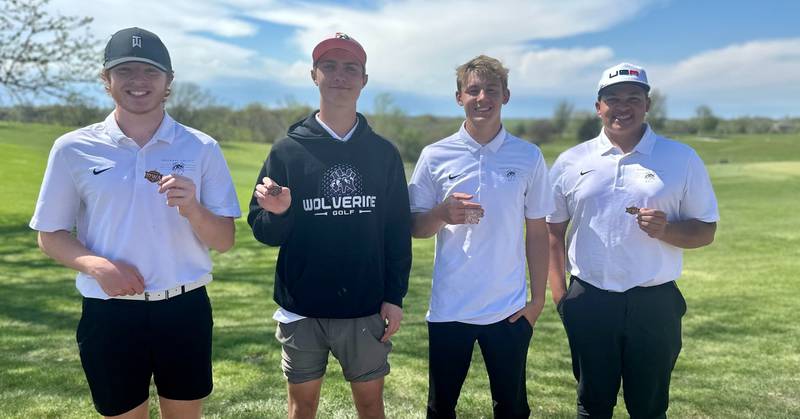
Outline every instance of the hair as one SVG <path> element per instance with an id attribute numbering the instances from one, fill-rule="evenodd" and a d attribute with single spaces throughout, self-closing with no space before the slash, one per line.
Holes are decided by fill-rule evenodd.
<path id="1" fill-rule="evenodd" d="M 457 82 L 457 90 L 461 91 L 462 86 L 466 83 L 469 74 L 474 73 L 480 76 L 493 79 L 500 79 L 503 90 L 507 90 L 508 76 L 509 70 L 497 59 L 484 55 L 480 55 L 461 65 L 456 68 Z"/>

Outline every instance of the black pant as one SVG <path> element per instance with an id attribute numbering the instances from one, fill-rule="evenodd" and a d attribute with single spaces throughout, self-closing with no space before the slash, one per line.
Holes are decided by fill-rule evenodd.
<path id="1" fill-rule="evenodd" d="M 458 322 L 429 322 L 429 388 L 427 418 L 456 418 L 455 409 L 463 383 L 468 372 L 475 341 L 478 341 L 488 373 L 493 403 L 494 418 L 528 418 L 530 414 L 525 383 L 527 351 L 533 331 L 528 321 L 524 317 L 511 324 L 507 319 L 488 325 L 477 325 Z"/>
<path id="2" fill-rule="evenodd" d="M 675 283 L 671 282 L 652 287 L 637 287 L 621 293 L 599 289 L 573 276 L 568 292 L 559 307 L 568 337 L 572 358 L 573 370 L 577 383 L 577 417 L 608 418 L 612 416 L 621 380 L 627 409 L 632 418 L 665 418 L 668 406 L 670 377 L 681 349 L 681 317 L 685 314 L 686 304 Z"/>

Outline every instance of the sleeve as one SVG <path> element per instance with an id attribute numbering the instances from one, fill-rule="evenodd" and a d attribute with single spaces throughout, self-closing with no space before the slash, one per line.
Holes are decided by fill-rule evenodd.
<path id="1" fill-rule="evenodd" d="M 534 170 L 530 173 L 525 194 L 525 217 L 528 219 L 535 219 L 542 218 L 550 214 L 554 209 L 552 188 L 549 181 L 546 163 L 541 153 L 539 151 L 535 164 Z"/>
<path id="2" fill-rule="evenodd" d="M 384 301 L 402 307 L 402 301 L 407 292 L 412 259 L 411 242 L 411 217 L 409 209 L 409 194 L 407 189 L 403 163 L 397 151 L 394 150 L 393 162 L 390 169 L 387 187 L 387 196 L 388 200 L 387 211 L 384 227 L 384 244 L 385 266 Z"/>
<path id="3" fill-rule="evenodd" d="M 679 211 L 681 220 L 694 219 L 705 222 L 714 222 L 719 221 L 719 216 L 718 205 L 712 185 L 707 171 L 701 158 L 693 151 L 689 159 L 686 184 Z"/>
<path id="4" fill-rule="evenodd" d="M 241 211 L 236 192 L 230 172 L 218 143 L 214 142 L 206 157 L 206 164 L 203 169 L 202 178 L 202 187 L 200 193 L 200 201 L 203 206 L 216 215 L 220 216 L 237 218 L 241 216 Z"/>
<path id="5" fill-rule="evenodd" d="M 44 232 L 52 232 L 60 230 L 71 231 L 75 225 L 81 202 L 81 198 L 73 178 L 63 143 L 56 142 L 50 153 L 33 216 L 29 224 L 32 229 Z"/>
<path id="6" fill-rule="evenodd" d="M 429 211 L 438 204 L 436 186 L 431 176 L 426 156 L 427 152 L 423 150 L 415 166 L 408 188 L 411 212 L 416 213 Z"/>
<path id="7" fill-rule="evenodd" d="M 553 165 L 550 170 L 549 178 L 554 205 L 554 209 L 546 218 L 547 223 L 561 223 L 570 220 L 571 216 L 568 206 L 567 198 L 564 192 L 563 179 L 564 164 L 560 156 Z"/>
<path id="8" fill-rule="evenodd" d="M 251 196 L 249 207 L 248 222 L 253 232 L 254 236 L 258 241 L 271 246 L 280 246 L 286 241 L 292 229 L 294 217 L 294 202 L 284 214 L 278 215 L 269 212 L 260 207 L 254 196 Z M 287 181 L 288 175 L 284 163 L 276 153 L 274 145 L 263 165 L 252 189 L 253 191 L 257 185 L 261 183 L 261 179 L 266 176 L 271 178 L 280 185 L 287 185 Z"/>

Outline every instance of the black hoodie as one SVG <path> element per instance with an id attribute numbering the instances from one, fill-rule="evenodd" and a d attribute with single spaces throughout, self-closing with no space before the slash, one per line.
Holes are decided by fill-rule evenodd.
<path id="1" fill-rule="evenodd" d="M 384 301 L 400 306 L 407 290 L 411 261 L 410 211 L 403 164 L 396 147 L 372 131 L 363 115 L 357 114 L 358 122 L 356 130 L 350 139 L 344 142 L 332 138 L 316 120 L 315 113 L 290 127 L 288 135 L 273 146 L 256 180 L 258 185 L 265 175 L 291 190 L 292 200 L 289 210 L 280 216 L 270 213 L 259 206 L 255 198 L 251 199 L 248 221 L 257 240 L 271 246 L 280 246 L 275 274 L 274 299 L 284 309 L 302 316 L 320 318 L 356 318 L 378 313 Z"/>

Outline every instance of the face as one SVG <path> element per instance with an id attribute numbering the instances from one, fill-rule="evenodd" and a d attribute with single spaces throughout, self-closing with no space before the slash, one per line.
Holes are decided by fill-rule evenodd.
<path id="1" fill-rule="evenodd" d="M 356 56 L 348 51 L 340 49 L 333 49 L 321 56 L 316 66 L 311 72 L 312 79 L 319 88 L 322 101 L 336 105 L 354 106 L 362 89 L 366 84 L 368 78 Z"/>
<path id="2" fill-rule="evenodd" d="M 650 101 L 645 90 L 639 85 L 628 83 L 621 83 L 604 89 L 600 98 L 596 105 L 597 115 L 601 118 L 604 128 L 609 135 L 633 135 L 639 133 L 650 105 Z"/>
<path id="3" fill-rule="evenodd" d="M 171 80 L 171 76 L 152 65 L 139 62 L 127 62 L 114 67 L 108 71 L 106 80 L 107 88 L 118 109 L 134 114 L 142 115 L 154 112 L 160 112 Z"/>
<path id="4" fill-rule="evenodd" d="M 456 92 L 456 98 L 459 105 L 464 107 L 466 118 L 473 123 L 482 123 L 499 121 L 501 116 L 501 107 L 508 102 L 510 95 L 509 90 L 503 88 L 501 80 L 489 78 L 480 75 L 475 72 L 470 72 L 462 86 L 460 91 Z"/>

